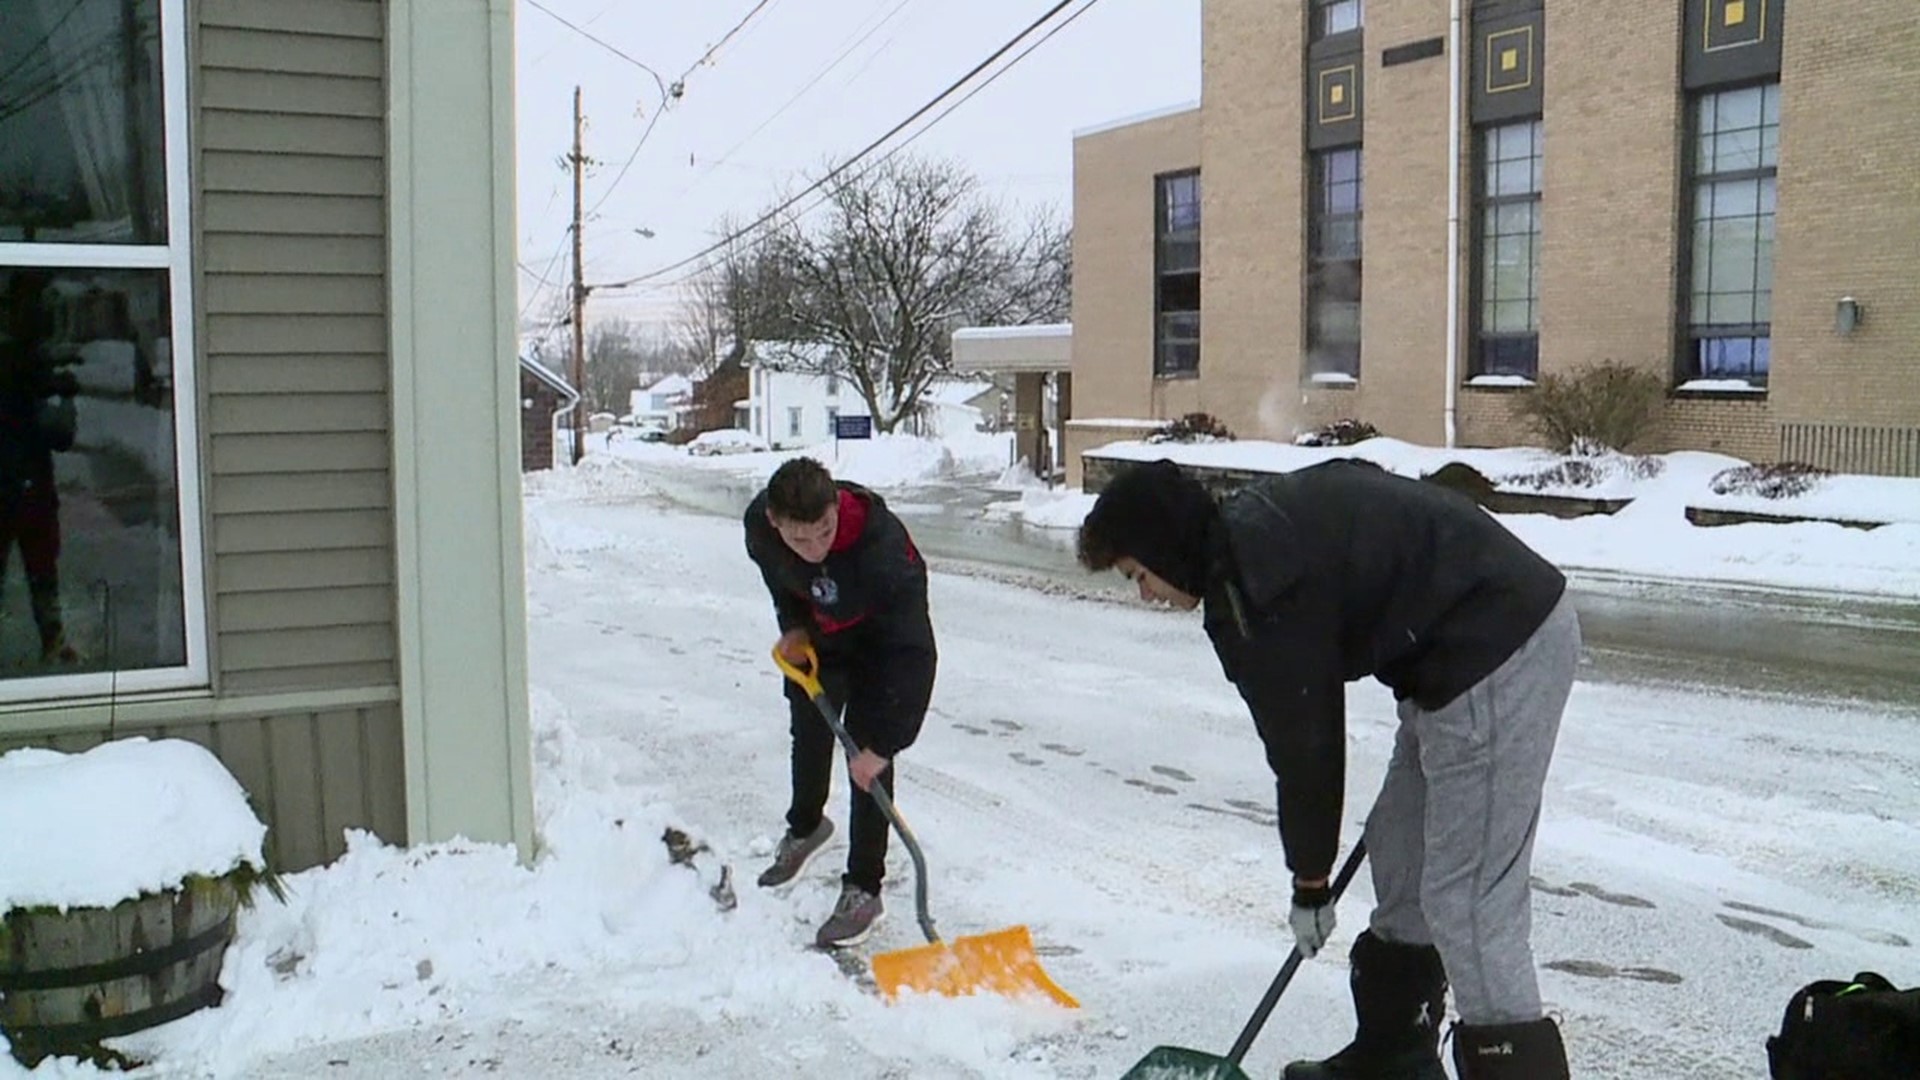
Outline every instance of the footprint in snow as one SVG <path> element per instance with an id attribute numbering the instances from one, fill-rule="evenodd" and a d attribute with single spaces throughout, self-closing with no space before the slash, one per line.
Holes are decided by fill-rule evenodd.
<path id="1" fill-rule="evenodd" d="M 1010 753 L 1009 757 L 1013 760 L 1021 764 L 1031 766 L 1040 766 L 1044 765 L 1044 761 L 1040 758 L 1034 757 L 1023 752 L 1016 751 Z"/>
<path id="2" fill-rule="evenodd" d="M 1870 929 L 1856 929 L 1819 921 L 1785 911 L 1738 901 L 1726 901 L 1725 906 L 1736 911 L 1788 921 L 1810 930 L 1839 930 L 1853 934 L 1870 943 L 1899 948 L 1910 947 L 1911 943 L 1907 938 L 1895 933 Z"/>
<path id="3" fill-rule="evenodd" d="M 1573 882 L 1563 886 L 1556 886 L 1535 877 L 1530 879 L 1530 885 L 1534 890 L 1555 896 L 1566 897 L 1586 896 L 1612 905 L 1650 910 L 1657 908 L 1653 902 L 1629 894 L 1615 893 L 1589 882 Z"/>
<path id="4" fill-rule="evenodd" d="M 1054 753 L 1069 757 L 1079 757 L 1086 753 L 1084 749 L 1057 743 L 1043 743 L 1042 748 Z"/>
<path id="5" fill-rule="evenodd" d="M 957 729 L 972 735 L 983 736 L 990 734 L 987 729 L 970 724 L 957 722 L 953 726 Z"/>
<path id="6" fill-rule="evenodd" d="M 1000 719 L 991 719 L 990 723 L 1003 730 L 1009 732 L 1015 732 L 1024 730 L 1024 725 L 1018 723 L 1010 720 Z"/>
<path id="7" fill-rule="evenodd" d="M 1667 985 L 1677 985 L 1684 982 L 1684 977 L 1676 973 L 1656 968 L 1632 966 L 1622 968 L 1601 962 L 1584 960 L 1556 960 L 1542 964 L 1544 968 L 1581 977 L 1637 980 Z"/>
<path id="8" fill-rule="evenodd" d="M 1136 778 L 1129 778 L 1125 781 L 1128 785 L 1141 788 L 1155 794 L 1164 795 L 1172 795 L 1177 794 L 1176 789 L 1149 781 Z"/>
<path id="9" fill-rule="evenodd" d="M 1161 765 L 1153 765 L 1150 770 L 1155 773 L 1182 782 L 1192 782 L 1194 777 L 1182 770 L 1173 767 Z"/>
<path id="10" fill-rule="evenodd" d="M 1815 947 L 1811 943 L 1775 927 L 1755 921 L 1719 913 L 1716 917 L 1722 924 L 1738 931 L 1761 937 L 1784 948 L 1801 949 L 1811 949 Z"/>
<path id="11" fill-rule="evenodd" d="M 1273 813 L 1236 804 L 1230 801 L 1230 808 L 1194 803 L 1187 804 L 1188 808 L 1201 812 L 1238 818 L 1269 828 L 1277 827 L 1278 817 Z"/>

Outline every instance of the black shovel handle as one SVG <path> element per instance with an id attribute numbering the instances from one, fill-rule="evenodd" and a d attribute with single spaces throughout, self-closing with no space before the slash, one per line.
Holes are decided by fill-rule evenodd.
<path id="1" fill-rule="evenodd" d="M 1304 957 L 1296 944 L 1227 1055 L 1226 1061 L 1236 1067 L 1241 1063 L 1303 961 Z M 1331 903 L 1336 903 L 1358 870 L 1365 857 L 1365 843 L 1363 838 L 1358 840 L 1333 881 Z"/>

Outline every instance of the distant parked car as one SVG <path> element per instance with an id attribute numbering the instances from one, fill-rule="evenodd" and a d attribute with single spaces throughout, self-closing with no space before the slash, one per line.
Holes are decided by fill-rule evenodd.
<path id="1" fill-rule="evenodd" d="M 709 456 L 767 451 L 769 447 L 765 441 L 752 433 L 741 429 L 721 429 L 702 433 L 688 443 L 688 453 L 697 456 Z"/>

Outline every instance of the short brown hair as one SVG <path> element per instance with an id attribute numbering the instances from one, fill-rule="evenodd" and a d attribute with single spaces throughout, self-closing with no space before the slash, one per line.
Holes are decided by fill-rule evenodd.
<path id="1" fill-rule="evenodd" d="M 775 470 L 767 484 L 767 509 L 775 517 L 796 523 L 809 524 L 820 521 L 838 498 L 838 488 L 828 470 L 818 461 L 809 457 L 796 457 L 784 463 Z"/>

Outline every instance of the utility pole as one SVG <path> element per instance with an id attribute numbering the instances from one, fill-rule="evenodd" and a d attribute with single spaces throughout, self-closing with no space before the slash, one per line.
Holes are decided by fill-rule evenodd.
<path id="1" fill-rule="evenodd" d="M 573 412 L 572 464 L 577 465 L 583 457 L 588 406 L 586 394 L 584 321 L 584 307 L 587 291 L 583 276 L 583 246 L 582 207 L 585 160 L 582 145 L 583 122 L 581 88 L 576 84 L 573 100 L 573 145 L 570 159 L 573 183 L 572 234 L 573 269 L 571 286 L 572 380 L 580 399 Z"/>

